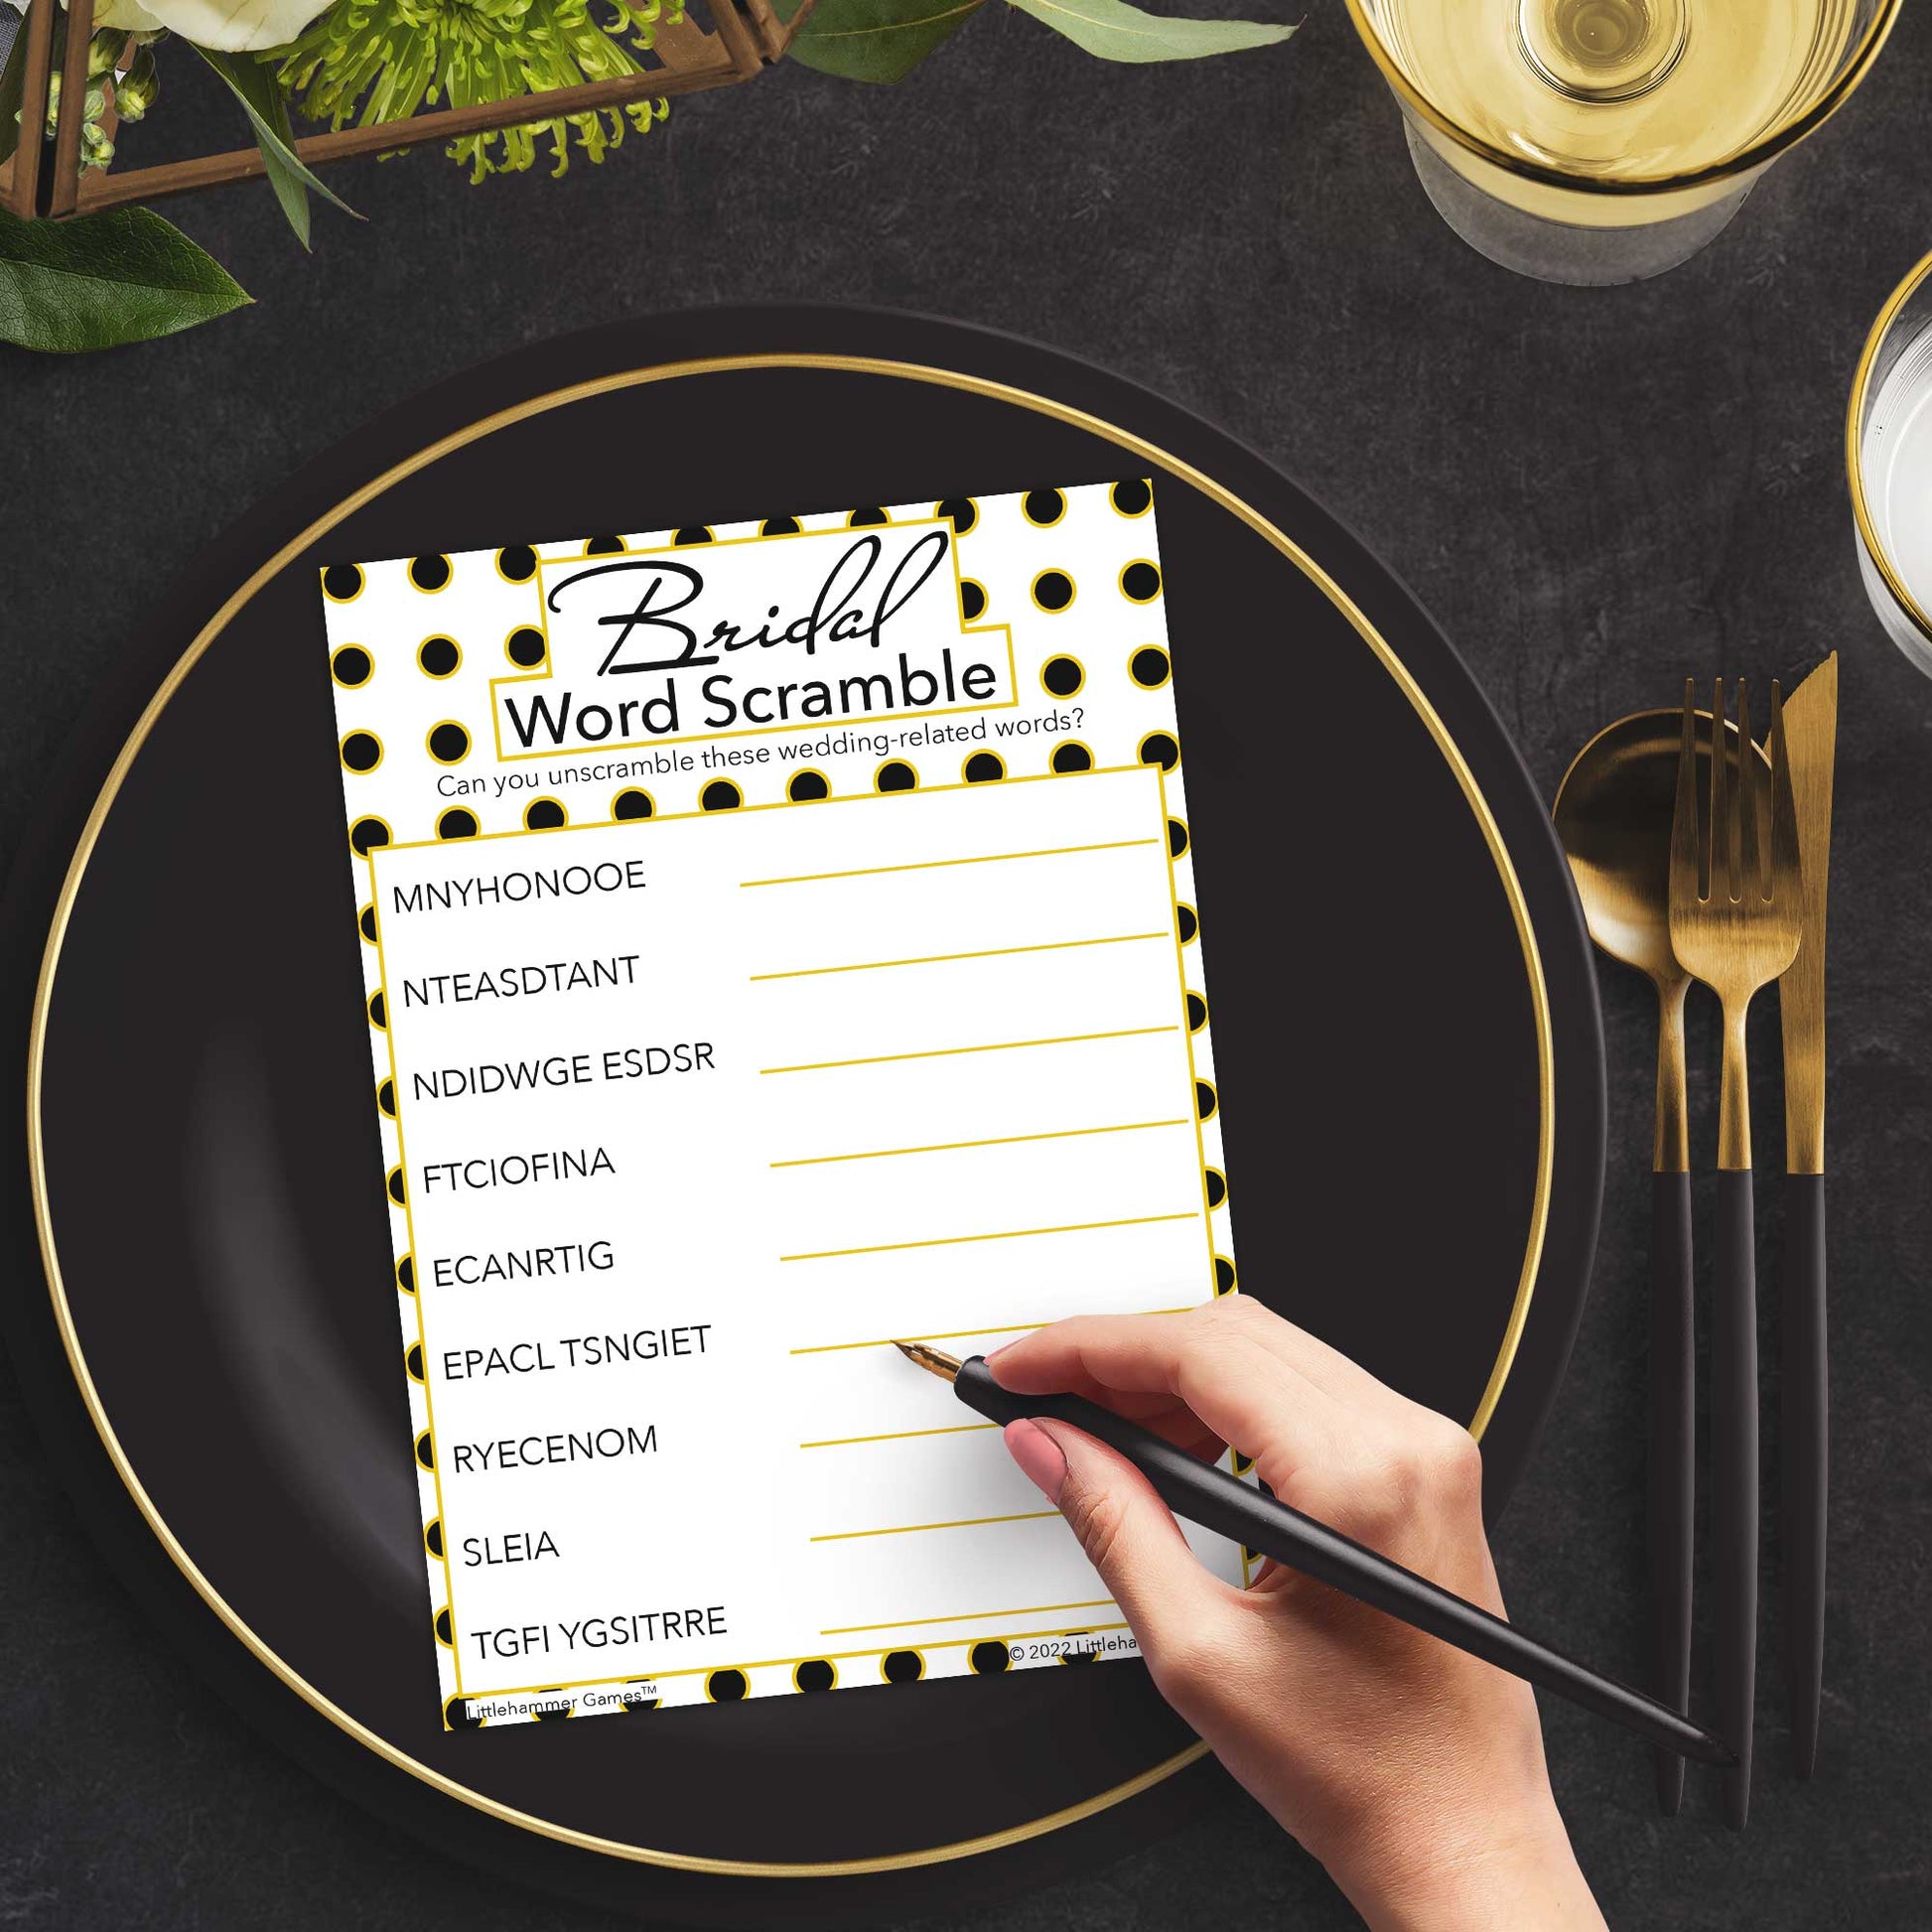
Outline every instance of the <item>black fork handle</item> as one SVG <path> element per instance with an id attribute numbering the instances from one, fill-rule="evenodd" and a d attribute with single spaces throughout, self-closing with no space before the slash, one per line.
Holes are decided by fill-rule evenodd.
<path id="1" fill-rule="evenodd" d="M 1749 1809 L 1755 1680 L 1758 1543 L 1758 1405 L 1752 1176 L 1749 1171 L 1722 1170 L 1718 1173 L 1712 1347 L 1711 1458 L 1713 1483 L 1715 1691 L 1718 1733 L 1737 1751 L 1737 1767 L 1721 1772 L 1723 1813 L 1732 1829 L 1743 1830 Z"/>

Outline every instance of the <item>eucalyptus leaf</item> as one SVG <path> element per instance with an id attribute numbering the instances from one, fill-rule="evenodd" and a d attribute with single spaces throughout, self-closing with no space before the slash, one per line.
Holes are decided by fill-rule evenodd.
<path id="1" fill-rule="evenodd" d="M 1296 30 L 1295 26 L 1237 21 L 1173 18 L 1149 14 L 1120 0 L 1011 0 L 1017 6 L 1099 58 L 1126 63 L 1156 63 L 1244 51 L 1286 41 Z"/>
<path id="2" fill-rule="evenodd" d="M 230 54 L 198 47 L 197 51 L 231 89 L 248 114 L 263 159 L 266 178 L 304 249 L 310 246 L 311 223 L 308 197 L 312 193 L 354 218 L 362 218 L 315 175 L 296 155 L 286 99 L 272 70 L 251 56 Z"/>
<path id="3" fill-rule="evenodd" d="M 896 82 L 960 28 L 985 0 L 821 0 L 790 48 L 790 57 L 813 69 L 845 78 L 880 83 Z M 797 0 L 779 0 L 778 10 L 787 21 L 795 11 Z"/>
<path id="4" fill-rule="evenodd" d="M 127 207 L 69 221 L 24 221 L 0 211 L 0 339 L 44 352 L 80 352 L 169 335 L 232 311 L 252 300 L 218 264 L 162 218 L 142 207 Z"/>

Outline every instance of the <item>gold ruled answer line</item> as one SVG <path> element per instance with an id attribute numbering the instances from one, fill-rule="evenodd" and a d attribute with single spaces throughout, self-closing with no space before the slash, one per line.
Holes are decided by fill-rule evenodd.
<path id="1" fill-rule="evenodd" d="M 904 1332 L 892 1336 L 831 1344 L 820 1344 L 790 1348 L 787 1353 L 793 1356 L 867 1348 L 896 1346 L 899 1340 L 916 1340 L 931 1341 L 972 1338 L 980 1335 L 1031 1332 L 1051 1324 L 1046 1320 L 961 1330 Z M 1172 1314 L 1187 1312 L 1185 1307 L 1142 1311 L 1150 1313 Z"/>
<path id="2" fill-rule="evenodd" d="M 799 977 L 824 976 L 851 972 L 1037 953 L 1041 951 L 1071 949 L 1166 939 L 1171 936 L 1166 930 L 1078 939 L 962 952 L 950 954 L 865 962 L 763 973 L 748 976 L 752 984 Z"/>
<path id="3" fill-rule="evenodd" d="M 902 1619 L 857 1626 L 840 1626 L 821 1630 L 820 1635 L 865 1634 L 881 1631 L 920 1627 L 932 1624 L 1012 1618 L 1092 1608 L 1111 1609 L 1115 1607 L 1113 1599 L 1091 1599 L 1047 1605 Z"/>
<path id="4" fill-rule="evenodd" d="M 1001 1425 L 989 1423 L 897 1432 L 838 1439 L 826 1439 L 798 1444 L 800 1449 L 863 1445 L 944 1436 L 962 1433 L 974 1433 L 996 1429 Z"/>
<path id="5" fill-rule="evenodd" d="M 553 1679 L 543 1683 L 465 1693 L 466 1702 L 482 1702 L 504 1697 L 546 1694 L 575 1696 L 583 1692 L 608 1686 L 652 1683 L 666 1679 L 709 1675 L 719 1670 L 730 1669 L 748 1673 L 770 1668 L 790 1668 L 807 1661 L 841 1662 L 853 1659 L 878 1658 L 888 1655 L 892 1646 L 876 1647 L 848 1651 L 822 1652 L 809 1657 L 766 1658 L 623 1676 L 581 1680 L 560 1685 Z M 1045 1638 L 1086 1636 L 1129 1627 L 1122 1622 L 1086 1625 L 1054 1630 L 1032 1630 L 1015 1634 L 1018 1639 L 1033 1641 Z M 968 1634 L 956 1638 L 928 1637 L 925 1648 L 937 1650 L 960 1649 L 976 1640 Z"/>
<path id="6" fill-rule="evenodd" d="M 1027 860 L 1160 845 L 1160 839 L 1143 838 L 988 855 L 979 855 L 740 882 L 743 889 L 782 886 L 903 873 L 912 871 Z"/>
<path id="7" fill-rule="evenodd" d="M 1166 1025 L 1079 1035 L 998 1042 L 860 1057 L 821 1062 L 759 1068 L 760 1075 L 835 1069 L 917 1059 L 1020 1049 L 1129 1037 L 1137 1037 L 1178 1032 L 1178 1025 Z"/>
<path id="8" fill-rule="evenodd" d="M 925 1239 L 778 1256 L 781 1263 L 837 1258 L 948 1245 L 957 1245 L 1196 1219 L 1199 1211 L 1191 1209 L 1184 1212 L 1122 1218 L 1077 1224 L 1069 1224 Z"/>
<path id="9" fill-rule="evenodd" d="M 1186 1126 L 1191 1124 L 1186 1118 L 1177 1117 L 1173 1119 L 996 1137 L 952 1143 L 798 1158 L 770 1163 L 771 1168 L 776 1169 L 971 1149 Z"/>
<path id="10" fill-rule="evenodd" d="M 816 1535 L 808 1540 L 813 1543 L 869 1538 L 873 1537 L 996 1525 L 1058 1517 L 1059 1510 L 1044 1510 L 977 1519 L 967 1519 L 887 1527 Z"/>

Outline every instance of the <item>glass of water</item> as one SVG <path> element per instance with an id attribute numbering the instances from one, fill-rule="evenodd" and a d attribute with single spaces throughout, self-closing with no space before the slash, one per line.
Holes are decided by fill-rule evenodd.
<path id="1" fill-rule="evenodd" d="M 1734 214 L 1762 171 L 1842 105 L 1873 64 L 1899 12 L 1900 0 L 1346 0 L 1355 25 L 1401 105 L 1410 152 L 1428 197 L 1455 232 L 1490 259 L 1539 280 L 1597 285 L 1641 280 L 1681 263 L 1715 236 Z"/>
<path id="2" fill-rule="evenodd" d="M 1848 465 L 1862 572 L 1869 600 L 1887 633 L 1918 669 L 1932 676 L 1932 254 L 1926 255 L 1893 292 L 1872 326 L 1855 375 L 1847 426 Z"/>

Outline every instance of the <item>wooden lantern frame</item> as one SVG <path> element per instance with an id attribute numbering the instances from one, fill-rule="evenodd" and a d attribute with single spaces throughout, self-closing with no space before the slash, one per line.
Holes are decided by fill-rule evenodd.
<path id="1" fill-rule="evenodd" d="M 751 79 L 783 58 L 816 2 L 800 0 L 790 22 L 780 22 L 769 0 L 701 0 L 712 25 L 708 31 L 687 12 L 675 21 L 658 23 L 646 59 L 655 63 L 639 72 L 467 107 L 425 110 L 408 117 L 302 136 L 293 143 L 297 154 L 310 167 L 361 154 L 392 151 L 561 116 L 714 88 Z M 52 141 L 45 139 L 58 0 L 32 0 L 18 30 L 25 45 L 20 134 L 13 155 L 0 165 L 0 206 L 19 218 L 64 219 L 260 175 L 265 171 L 259 148 L 248 146 L 180 161 L 114 171 L 80 170 L 86 88 L 62 86 Z M 84 75 L 93 28 L 93 0 L 68 0 L 63 69 Z"/>

